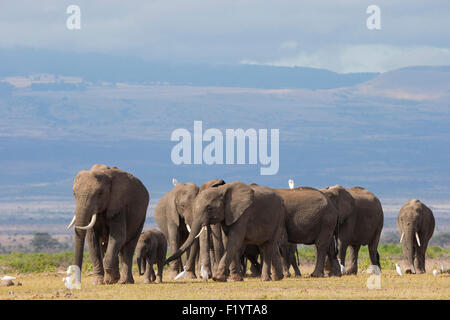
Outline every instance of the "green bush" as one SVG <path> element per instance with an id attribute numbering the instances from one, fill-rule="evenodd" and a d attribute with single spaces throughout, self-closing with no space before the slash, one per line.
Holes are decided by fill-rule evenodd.
<path id="1" fill-rule="evenodd" d="M 44 272 L 55 272 L 58 267 L 66 267 L 74 263 L 74 252 L 44 253 L 45 252 L 36 253 L 32 253 L 14 252 L 9 254 L 0 254 L 0 270 L 2 273 L 11 272 L 21 273 Z M 92 266 L 88 253 L 85 253 L 83 260 L 83 271 L 92 271 Z"/>

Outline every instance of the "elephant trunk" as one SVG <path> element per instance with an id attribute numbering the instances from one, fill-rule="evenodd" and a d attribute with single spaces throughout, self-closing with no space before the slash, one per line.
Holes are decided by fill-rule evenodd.
<path id="1" fill-rule="evenodd" d="M 165 264 L 177 259 L 189 248 L 204 229 L 203 227 L 202 229 L 202 223 L 198 221 L 194 221 L 194 222 L 191 228 L 191 232 L 190 232 L 189 236 L 185 242 L 178 250 L 178 251 L 173 254 L 168 258 L 166 259 Z"/>
<path id="2" fill-rule="evenodd" d="M 146 263 L 145 259 L 140 256 L 138 256 L 137 259 L 137 263 L 139 275 L 141 276 L 145 273 L 146 269 Z"/>
<path id="3" fill-rule="evenodd" d="M 415 270 L 414 264 L 415 248 L 414 242 L 416 241 L 415 237 L 415 233 L 413 229 L 411 228 L 407 230 L 406 230 L 404 234 L 404 236 L 402 240 L 402 247 L 404 254 L 404 256 L 406 260 L 410 267 L 412 273 L 416 273 Z"/>
<path id="4" fill-rule="evenodd" d="M 74 249 L 75 251 L 75 263 L 82 271 L 82 266 L 84 250 L 84 246 L 86 235 L 87 230 L 84 228 L 78 228 L 88 225 L 91 218 L 86 209 L 77 207 L 75 210 L 75 219 L 70 223 L 75 225 Z"/>

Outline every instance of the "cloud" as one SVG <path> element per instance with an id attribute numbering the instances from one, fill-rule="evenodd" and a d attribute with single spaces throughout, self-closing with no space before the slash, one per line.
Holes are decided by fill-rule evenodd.
<path id="1" fill-rule="evenodd" d="M 450 49 L 444 48 L 425 46 L 398 46 L 382 44 L 365 44 L 363 45 L 352 45 L 329 47 L 310 52 L 304 51 L 297 52 L 295 55 L 280 58 L 272 61 L 260 62 L 252 60 L 240 60 L 244 64 L 255 64 L 292 67 L 297 66 L 306 67 L 323 68 L 342 73 L 357 72 L 385 72 L 391 70 L 413 65 L 450 65 Z"/>

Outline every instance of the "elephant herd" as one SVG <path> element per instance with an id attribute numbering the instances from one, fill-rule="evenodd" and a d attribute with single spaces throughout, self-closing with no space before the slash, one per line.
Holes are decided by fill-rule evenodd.
<path id="1" fill-rule="evenodd" d="M 84 241 L 87 243 L 93 267 L 93 284 L 134 283 L 132 272 L 133 256 L 135 252 L 139 273 L 144 276 L 144 283 L 162 282 L 164 264 L 169 264 L 169 277 L 173 278 L 182 271 L 185 278 L 198 278 L 200 267 L 215 281 L 242 281 L 247 268 L 247 260 L 251 262 L 251 272 L 260 276 L 262 281 L 277 280 L 290 276 L 289 269 L 292 265 L 296 276 L 301 274 L 298 268 L 297 244 L 315 245 L 316 250 L 315 267 L 311 277 L 323 277 L 326 270 L 329 276 L 341 276 L 346 264 L 346 251 L 349 246 L 346 274 L 356 274 L 358 270 L 358 253 L 361 246 L 368 245 L 371 264 L 380 267 L 380 258 L 377 249 L 384 220 L 382 207 L 378 197 L 362 187 L 344 188 L 338 185 L 318 190 L 310 187 L 279 189 L 236 181 L 227 183 L 221 179 L 215 179 L 198 186 L 193 183 L 179 183 L 174 179 L 174 188 L 160 199 L 154 210 L 154 217 L 160 230 L 154 229 L 142 232 L 150 197 L 146 188 L 136 177 L 115 167 L 111 168 L 105 165 L 94 165 L 91 169 L 79 171 L 74 181 L 73 189 L 76 206 L 74 217 L 68 228 L 75 226 L 75 264 L 82 268 Z M 405 257 L 412 273 L 425 273 L 425 251 L 434 230 L 434 219 L 431 210 L 416 199 L 408 201 L 401 209 L 398 218 L 398 227 Z M 186 252 L 184 266 L 180 257 Z M 166 259 L 167 249 L 172 255 Z M 157 264 L 157 275 L 152 267 Z"/>

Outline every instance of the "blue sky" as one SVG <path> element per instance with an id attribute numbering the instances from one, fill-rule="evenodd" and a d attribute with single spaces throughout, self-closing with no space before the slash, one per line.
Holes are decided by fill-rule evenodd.
<path id="1" fill-rule="evenodd" d="M 55 0 L 33 1 L 14 0 L 0 2 L 0 48 L 20 46 L 82 52 L 96 52 L 135 56 L 151 60 L 160 60 L 185 63 L 247 63 L 288 66 L 302 66 L 324 68 L 339 72 L 382 72 L 410 65 L 450 65 L 450 4 L 448 0 L 439 1 L 351 0 L 338 1 L 248 0 L 212 0 L 112 1 L 69 1 Z M 66 27 L 66 7 L 75 3 L 81 7 L 81 30 L 69 31 Z M 379 5 L 381 12 L 381 30 L 368 30 L 366 26 L 367 8 L 371 4 Z"/>

